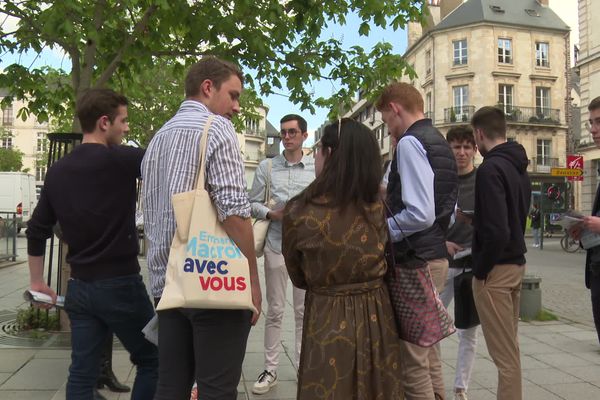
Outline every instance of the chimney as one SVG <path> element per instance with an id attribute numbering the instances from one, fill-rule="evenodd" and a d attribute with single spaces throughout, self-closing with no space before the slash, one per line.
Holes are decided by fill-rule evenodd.
<path id="1" fill-rule="evenodd" d="M 537 0 L 538 4 L 539 4 L 544 7 L 548 7 L 549 5 L 549 0 Z"/>
<path id="2" fill-rule="evenodd" d="M 423 33 L 423 29 L 420 23 L 416 22 L 409 22 L 408 25 L 408 47 L 410 47 L 420 39 Z"/>

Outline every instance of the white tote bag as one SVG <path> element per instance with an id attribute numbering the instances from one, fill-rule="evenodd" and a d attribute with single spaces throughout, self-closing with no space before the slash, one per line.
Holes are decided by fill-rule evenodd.
<path id="1" fill-rule="evenodd" d="M 170 249 L 166 274 L 165 287 L 156 310 L 179 308 L 220 309 L 247 309 L 256 312 L 252 300 L 249 267 L 248 261 L 237 246 L 229 237 L 218 219 L 216 210 L 205 187 L 206 161 L 206 151 L 210 126 L 213 119 L 212 115 L 206 123 L 200 145 L 200 167 L 194 190 L 173 195 L 172 200 L 176 222 L 176 229 Z"/>
<path id="2" fill-rule="evenodd" d="M 263 257 L 264 252 L 264 248 L 266 243 L 266 239 L 271 220 L 266 219 L 256 219 L 253 225 L 253 231 L 255 247 L 255 251 L 257 258 Z M 265 198 L 264 205 L 270 208 L 271 206 L 271 182 L 272 160 L 268 160 L 268 167 L 265 190 Z"/>

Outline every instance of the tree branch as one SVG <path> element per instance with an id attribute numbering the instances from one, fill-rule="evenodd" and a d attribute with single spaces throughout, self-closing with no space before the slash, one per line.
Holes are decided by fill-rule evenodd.
<path id="1" fill-rule="evenodd" d="M 143 32 L 147 27 L 150 18 L 158 8 L 156 5 L 151 5 L 145 12 L 141 19 L 136 24 L 132 32 L 121 47 L 112 61 L 103 72 L 99 79 L 95 82 L 95 87 L 101 87 L 106 84 L 122 60 L 125 53 L 133 43 L 137 36 Z"/>
<path id="2" fill-rule="evenodd" d="M 80 89 L 90 88 L 94 69 L 98 44 L 96 40 L 89 37 L 87 39 L 85 50 L 83 56 L 83 62 L 80 80 Z M 98 1 L 94 10 L 94 15 L 93 19 L 95 32 L 99 32 L 104 22 L 104 11 L 106 7 L 106 0 L 102 1 Z M 76 92 L 77 96 L 80 93 Z"/>

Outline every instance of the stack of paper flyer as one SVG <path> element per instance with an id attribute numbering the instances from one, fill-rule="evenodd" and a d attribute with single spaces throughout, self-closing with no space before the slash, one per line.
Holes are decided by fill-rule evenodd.
<path id="1" fill-rule="evenodd" d="M 26 290 L 23 295 L 24 299 L 29 302 L 36 303 L 53 305 L 59 308 L 64 308 L 64 300 L 65 302 L 64 296 L 57 296 L 56 303 L 52 303 L 52 298 L 48 295 L 43 293 L 31 290 Z"/>
<path id="2" fill-rule="evenodd" d="M 557 224 L 568 230 L 578 225 L 583 223 L 584 215 L 576 211 L 570 210 L 559 216 L 561 217 L 552 223 Z M 600 245 L 600 234 L 592 232 L 586 229 L 583 229 L 581 235 L 580 240 L 582 247 L 586 250 Z"/>

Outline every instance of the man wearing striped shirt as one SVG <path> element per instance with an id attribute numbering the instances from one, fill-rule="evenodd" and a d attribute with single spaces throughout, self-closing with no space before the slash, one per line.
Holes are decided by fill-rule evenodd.
<path id="1" fill-rule="evenodd" d="M 209 129 L 206 158 L 206 174 L 207 188 L 225 230 L 249 261 L 252 296 L 257 315 L 245 310 L 174 309 L 158 311 L 159 327 L 159 380 L 155 400 L 171 400 L 188 399 L 195 378 L 203 399 L 235 399 L 250 326 L 256 324 L 261 308 L 261 297 L 250 217 L 250 205 L 247 194 L 243 163 L 236 134 L 230 119 L 240 111 L 239 100 L 244 77 L 236 65 L 211 57 L 206 57 L 190 68 L 185 83 L 186 98 L 175 116 L 160 129 L 150 143 L 142 164 L 144 217 L 145 231 L 148 241 L 148 265 L 152 294 L 158 303 L 164 287 L 169 250 L 176 226 L 171 198 L 173 194 L 192 190 L 200 167 L 199 153 L 201 136 L 209 116 L 216 114 Z"/>

